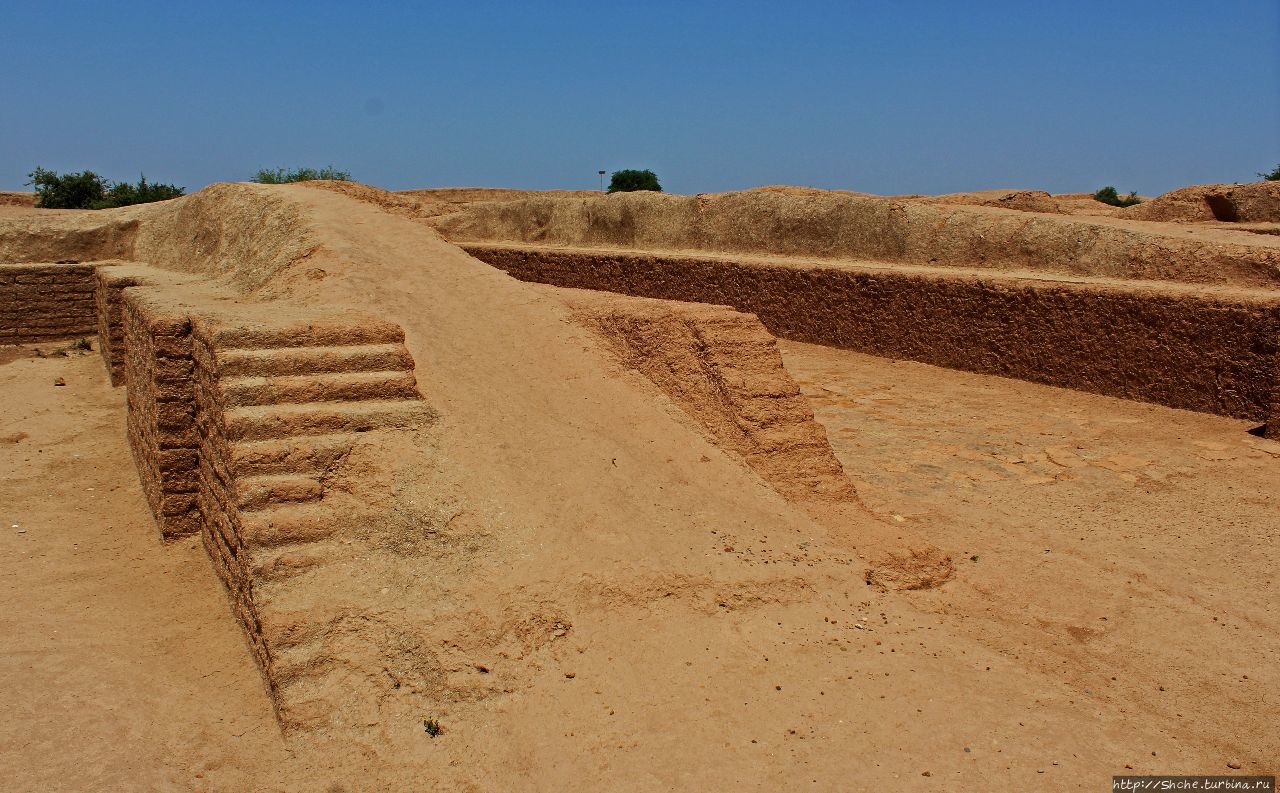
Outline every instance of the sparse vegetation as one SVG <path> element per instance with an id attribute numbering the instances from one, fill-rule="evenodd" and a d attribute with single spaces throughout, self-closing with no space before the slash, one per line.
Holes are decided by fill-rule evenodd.
<path id="1" fill-rule="evenodd" d="M 1257 175 L 1264 180 L 1269 181 L 1280 181 L 1280 163 L 1270 172 L 1259 172 Z"/>
<path id="2" fill-rule="evenodd" d="M 170 184 L 148 183 L 144 174 L 136 185 L 127 182 L 113 183 L 92 171 L 86 171 L 61 175 L 53 171 L 38 167 L 29 174 L 30 181 L 26 184 L 33 186 L 37 195 L 37 206 L 41 208 L 76 209 L 99 209 L 119 207 L 170 199 L 184 195 L 184 189 Z"/>
<path id="3" fill-rule="evenodd" d="M 140 173 L 140 178 L 137 184 L 131 184 L 126 182 L 114 183 L 107 190 L 103 200 L 91 208 L 112 208 L 171 199 L 182 196 L 185 189 L 170 184 L 148 183 L 144 175 Z"/>
<path id="4" fill-rule="evenodd" d="M 71 209 L 89 208 L 96 202 L 102 200 L 106 187 L 106 181 L 96 173 L 87 170 L 79 173 L 71 173 L 60 176 L 56 172 L 37 167 L 28 175 L 30 180 L 27 185 L 33 186 L 37 195 L 36 206 L 44 208 Z"/>
<path id="5" fill-rule="evenodd" d="M 1135 205 L 1141 203 L 1141 199 L 1137 197 L 1136 191 L 1132 191 L 1126 196 L 1120 196 L 1114 186 L 1105 186 L 1092 195 L 1097 201 L 1117 207 L 1126 207 Z"/>
<path id="6" fill-rule="evenodd" d="M 612 173 L 608 193 L 638 191 L 663 191 L 655 173 L 649 169 L 642 170 L 626 169 Z"/>
<path id="7" fill-rule="evenodd" d="M 252 177 L 250 181 L 263 184 L 280 184 L 318 180 L 352 181 L 350 172 L 337 170 L 332 166 L 318 169 L 305 167 L 294 169 L 261 169 Z"/>
<path id="8" fill-rule="evenodd" d="M 86 337 L 80 337 L 79 339 L 66 345 L 54 348 L 47 353 L 39 348 L 33 348 L 37 357 L 42 358 L 51 357 L 64 358 L 71 357 L 73 354 L 77 356 L 93 351 L 93 345 L 91 340 Z"/>
<path id="9" fill-rule="evenodd" d="M 439 736 L 443 731 L 443 729 L 437 720 L 430 718 L 426 718 L 423 722 L 424 728 L 428 735 L 433 738 Z"/>

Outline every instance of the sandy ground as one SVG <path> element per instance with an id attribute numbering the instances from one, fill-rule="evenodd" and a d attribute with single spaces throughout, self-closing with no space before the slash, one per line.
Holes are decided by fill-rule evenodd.
<path id="1" fill-rule="evenodd" d="M 938 605 L 957 628 L 1025 667 L 1058 677 L 1085 703 L 1097 698 L 1178 738 L 1182 759 L 1201 741 L 1271 770 L 1280 751 L 1280 731 L 1272 721 L 1280 678 L 1274 661 L 1280 642 L 1275 573 L 1280 556 L 1280 443 L 1255 436 L 1256 424 L 803 344 L 781 341 L 788 370 L 801 381 L 842 462 L 871 510 L 911 525 L 967 562 L 959 585 Z"/>
<path id="2" fill-rule="evenodd" d="M 0 622 L 0 712 L 0 787 L 7 791 L 139 791 L 200 789 L 206 776 L 228 789 L 251 790 L 264 762 L 283 764 L 289 758 L 260 678 L 203 549 L 195 539 L 164 546 L 144 501 L 124 435 L 124 391 L 111 389 L 97 352 L 38 358 L 28 348 L 0 350 L 0 526 L 0 588 L 6 608 Z"/>
<path id="3" fill-rule="evenodd" d="M 488 655 L 495 676 L 512 663 L 533 663 L 529 684 L 486 697 L 445 701 L 436 712 L 447 732 L 435 740 L 409 730 L 392 731 L 383 750 L 361 758 L 389 790 L 595 790 L 1102 789 L 1112 773 L 1229 773 L 1228 761 L 1248 772 L 1272 772 L 1280 749 L 1275 722 L 1280 619 L 1274 611 L 1280 445 L 1253 437 L 1240 422 L 786 342 L 783 351 L 870 508 L 889 522 L 924 532 L 963 561 L 959 579 L 933 592 L 881 594 L 866 589 L 854 558 L 831 537 L 788 537 L 786 526 L 746 525 L 670 551 L 696 560 L 714 556 L 739 575 L 585 578 L 560 582 L 566 635 L 523 661 L 517 648 Z M 336 782 L 305 737 L 286 743 L 275 727 L 268 699 L 202 550 L 193 542 L 163 545 L 147 514 L 122 432 L 123 391 L 109 389 L 97 355 L 35 359 L 0 357 L 1 562 L 7 605 L 0 656 L 0 775 L 7 790 L 363 790 L 356 776 Z"/>

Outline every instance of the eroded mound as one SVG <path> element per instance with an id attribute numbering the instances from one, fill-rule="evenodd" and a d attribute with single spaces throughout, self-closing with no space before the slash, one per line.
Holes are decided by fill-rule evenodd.
<path id="1" fill-rule="evenodd" d="M 434 221 L 444 236 L 454 242 L 506 242 L 583 247 L 706 252 L 870 261 L 921 266 L 958 267 L 1264 287 L 1280 285 L 1280 241 L 1261 236 L 1204 230 L 1189 236 L 1185 228 L 1099 217 L 1004 211 L 991 207 L 884 198 L 841 192 L 788 189 L 687 196 L 640 193 L 614 194 L 597 200 L 532 198 L 501 203 L 474 204 Z"/>
<path id="2" fill-rule="evenodd" d="M 390 213 L 413 219 L 425 219 L 457 210 L 451 201 L 435 195 L 435 191 L 413 191 L 393 192 L 355 182 L 336 180 L 312 180 L 300 184 L 307 187 L 335 192 L 378 207 Z"/>
<path id="3" fill-rule="evenodd" d="M 1169 192 L 1149 201 L 1124 209 L 1121 216 L 1135 219 L 1180 222 L 1280 223 L 1280 181 L 1263 181 L 1249 184 L 1219 184 L 1190 186 Z"/>
<path id="4" fill-rule="evenodd" d="M 397 195 L 430 202 L 439 202 L 452 205 L 518 200 L 537 196 L 569 198 L 597 198 L 602 196 L 602 192 L 591 190 L 566 190 L 562 189 L 542 190 L 528 190 L 497 188 L 478 188 L 461 187 L 457 188 L 437 188 L 397 191 Z"/>
<path id="5" fill-rule="evenodd" d="M 139 225 L 133 213 L 118 211 L 79 211 L 31 210 L 31 214 L 25 213 L 0 215 L 0 262 L 12 263 L 74 261 L 78 262 L 114 259 L 131 259 Z"/>
<path id="6" fill-rule="evenodd" d="M 32 193 L 22 192 L 0 191 L 0 206 L 9 206 L 31 208 L 35 206 L 36 198 L 36 194 Z"/>

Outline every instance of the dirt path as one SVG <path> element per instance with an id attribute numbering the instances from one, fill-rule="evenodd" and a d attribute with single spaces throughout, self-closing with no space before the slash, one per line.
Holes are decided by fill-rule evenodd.
<path id="1" fill-rule="evenodd" d="M 0 784 L 6 791 L 249 790 L 261 782 L 266 768 L 288 769 L 289 759 L 260 679 L 204 552 L 196 540 L 163 545 L 141 493 L 124 434 L 124 391 L 111 389 L 98 353 L 46 358 L 16 357 L 26 351 L 8 348 L 0 363 L 0 566 L 0 588 L 5 606 L 0 628 Z"/>

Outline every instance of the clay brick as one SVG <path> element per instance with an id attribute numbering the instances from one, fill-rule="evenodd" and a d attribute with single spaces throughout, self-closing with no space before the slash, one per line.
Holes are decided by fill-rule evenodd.
<path id="1" fill-rule="evenodd" d="M 1270 413 L 1280 335 L 1280 297 L 1246 297 L 1210 289 L 1021 278 L 1013 275 L 949 273 L 858 265 L 749 261 L 681 255 L 626 254 L 463 244 L 466 252 L 522 280 L 669 300 L 730 305 L 742 312 L 754 313 L 774 336 L 880 355 L 1244 419 L 1263 420 Z"/>
<path id="2" fill-rule="evenodd" d="M 69 291 L 53 293 L 49 292 L 22 294 L 20 289 L 11 288 L 0 289 L 0 305 L 10 310 L 17 310 L 33 307 L 49 308 L 60 305 L 75 307 L 78 311 L 93 303 L 92 291 Z"/>
<path id="3" fill-rule="evenodd" d="M 0 315 L 0 323 L 16 328 L 26 327 L 36 331 L 43 329 L 56 328 L 62 328 L 89 329 L 91 335 L 96 331 L 96 327 L 88 317 L 83 316 L 56 314 L 35 314 L 30 316 L 7 317 Z"/>
<path id="4" fill-rule="evenodd" d="M 196 497 L 194 489 L 186 493 L 170 493 L 163 496 L 159 502 L 161 514 L 166 517 L 180 516 L 190 512 L 195 507 Z"/>
<path id="5" fill-rule="evenodd" d="M 198 464 L 198 450 L 194 448 L 179 448 L 175 449 L 159 449 L 154 457 L 156 469 L 162 473 L 169 472 L 183 472 L 195 470 Z"/>
<path id="6" fill-rule="evenodd" d="M 180 515 L 165 515 L 159 520 L 163 536 L 167 539 L 174 539 L 195 534 L 201 530 L 201 515 L 198 510 L 193 510 Z"/>

